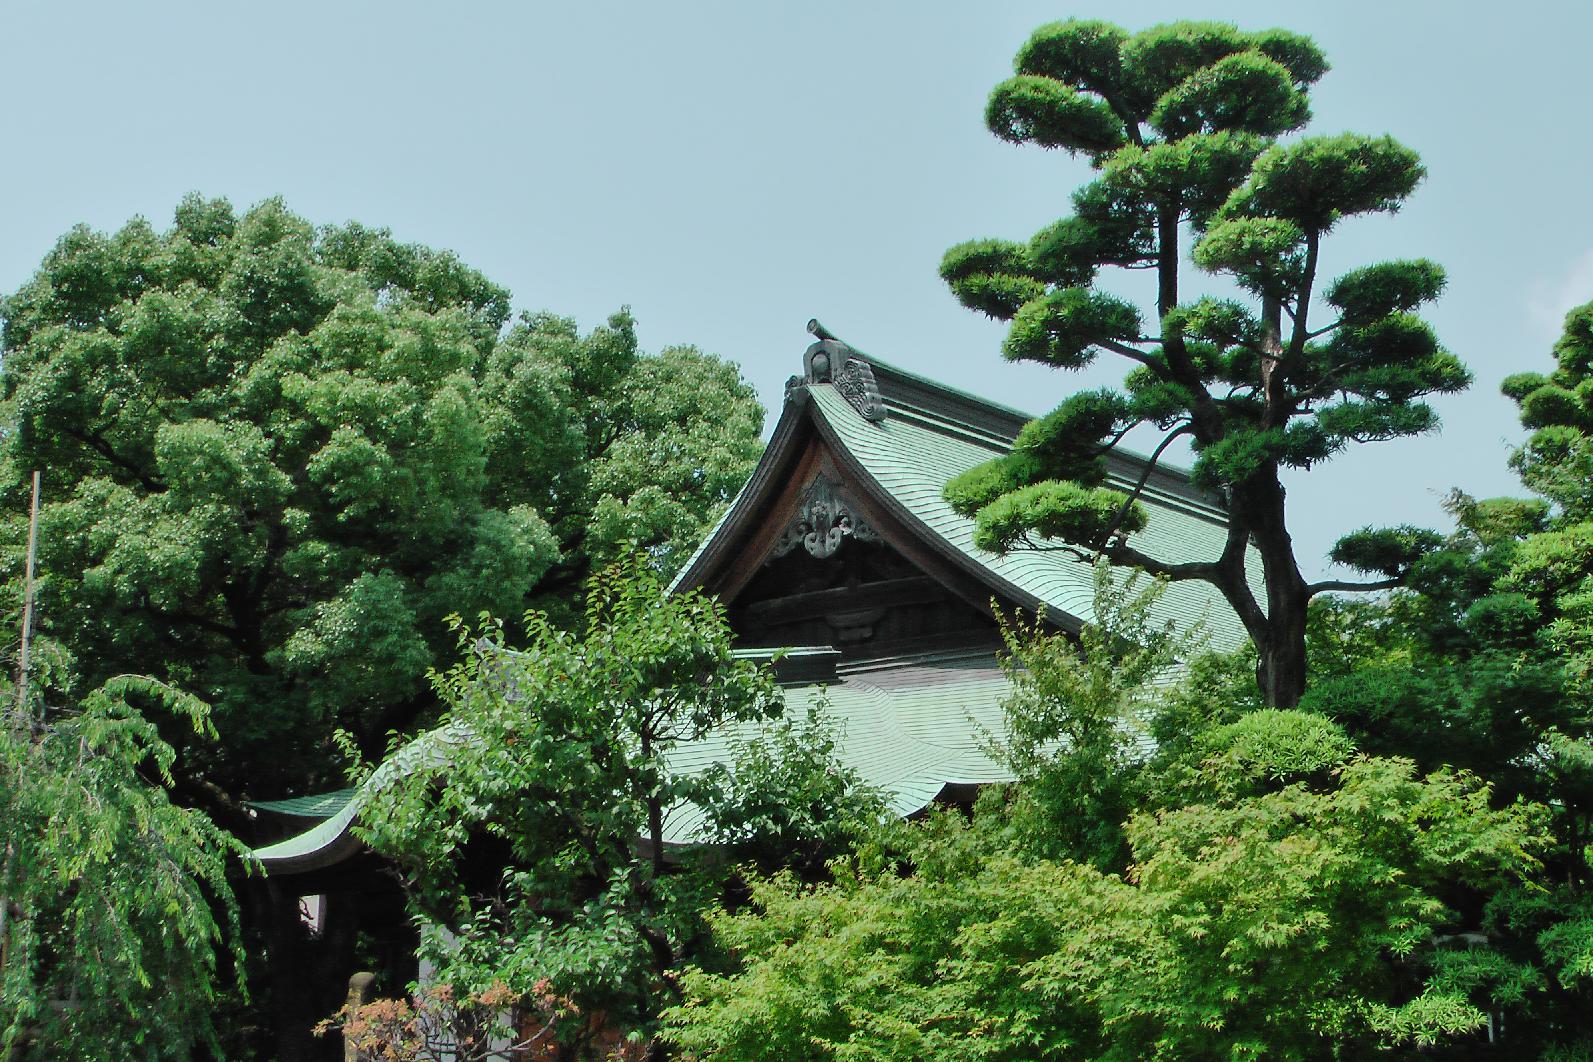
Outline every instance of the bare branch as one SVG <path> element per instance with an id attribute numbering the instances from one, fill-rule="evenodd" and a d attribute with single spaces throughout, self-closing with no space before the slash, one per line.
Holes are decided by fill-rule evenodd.
<path id="1" fill-rule="evenodd" d="M 140 466 L 116 453 L 109 443 L 98 433 L 83 431 L 71 428 L 64 428 L 64 434 L 79 441 L 100 456 L 111 465 L 125 472 L 152 493 L 163 491 L 165 487 L 161 482 L 150 475 Z"/>
<path id="2" fill-rule="evenodd" d="M 1219 573 L 1219 564 L 1215 562 L 1201 562 L 1167 563 L 1150 556 L 1127 544 L 1125 539 L 1119 538 L 1105 547 L 1101 554 L 1114 564 L 1139 567 L 1151 575 L 1166 578 L 1172 581 L 1199 580 L 1210 580 Z"/>
<path id="3" fill-rule="evenodd" d="M 1326 592 L 1368 592 L 1398 588 L 1404 584 L 1404 576 L 1366 582 L 1357 582 L 1342 580 L 1326 580 L 1306 585 L 1306 591 L 1308 598 Z"/>
<path id="4" fill-rule="evenodd" d="M 1110 451 L 1125 438 L 1128 433 L 1140 425 L 1146 423 L 1144 417 L 1135 420 L 1113 435 L 1111 439 L 1093 452 L 1092 456 L 1100 456 Z"/>
<path id="5" fill-rule="evenodd" d="M 1169 378 L 1166 368 L 1162 361 L 1157 357 L 1135 349 L 1124 342 L 1116 340 L 1101 340 L 1096 344 L 1104 349 L 1139 363 L 1149 368 L 1159 376 L 1165 379 Z"/>
<path id="6" fill-rule="evenodd" d="M 1102 537 L 1102 549 L 1116 533 L 1133 505 L 1141 495 L 1162 454 L 1175 439 L 1192 431 L 1193 425 L 1186 420 L 1164 437 L 1148 458 L 1137 482 L 1125 498 Z"/>
<path id="7" fill-rule="evenodd" d="M 1297 310 L 1290 315 L 1294 323 L 1294 329 L 1287 350 L 1288 360 L 1296 360 L 1302 355 L 1308 336 L 1308 320 L 1311 297 L 1319 260 L 1321 233 L 1314 229 L 1306 233 L 1307 244 L 1304 273 L 1295 305 Z"/>

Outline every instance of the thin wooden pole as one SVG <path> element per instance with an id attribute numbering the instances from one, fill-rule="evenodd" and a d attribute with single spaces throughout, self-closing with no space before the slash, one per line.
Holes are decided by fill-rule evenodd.
<path id="1" fill-rule="evenodd" d="M 27 694 L 29 654 L 32 626 L 32 616 L 34 596 L 34 584 L 41 478 L 40 472 L 36 470 L 32 474 L 32 495 L 25 575 L 25 590 L 19 663 L 17 712 L 19 721 L 25 725 L 28 721 Z"/>

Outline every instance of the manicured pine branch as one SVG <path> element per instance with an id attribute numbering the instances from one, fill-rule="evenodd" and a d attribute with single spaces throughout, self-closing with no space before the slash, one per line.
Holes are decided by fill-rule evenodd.
<path id="1" fill-rule="evenodd" d="M 1315 596 L 1325 592 L 1369 592 L 1399 588 L 1405 583 L 1404 575 L 1380 580 L 1360 582 L 1341 580 L 1324 580 L 1306 585 L 1307 596 Z"/>

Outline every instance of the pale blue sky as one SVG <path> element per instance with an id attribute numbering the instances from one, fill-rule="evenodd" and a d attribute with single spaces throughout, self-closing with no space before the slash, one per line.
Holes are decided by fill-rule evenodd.
<path id="1" fill-rule="evenodd" d="M 517 307 L 573 315 L 587 328 L 624 303 L 634 307 L 645 346 L 691 342 L 739 362 L 773 412 L 807 341 L 802 325 L 813 315 L 859 347 L 896 363 L 1035 413 L 1072 391 L 1121 377 L 1113 359 L 1077 375 L 1001 362 L 1001 327 L 958 307 L 934 273 L 944 247 L 974 235 L 1024 238 L 1061 213 L 1086 167 L 1059 154 L 1002 145 L 982 128 L 982 102 L 1032 27 L 1070 14 L 1106 17 L 1133 28 L 1177 18 L 1220 18 L 1254 28 L 1279 25 L 1315 35 L 1335 67 L 1316 89 L 1314 131 L 1391 133 L 1421 152 L 1432 174 L 1403 214 L 1350 224 L 1329 243 L 1328 268 L 1343 269 L 1382 257 L 1432 256 L 1450 269 L 1450 290 L 1431 315 L 1445 340 L 1478 377 L 1470 394 L 1440 403 L 1445 430 L 1432 438 L 1364 447 L 1292 482 L 1294 528 L 1308 575 L 1339 532 L 1370 522 L 1441 522 L 1436 499 L 1452 485 L 1485 495 L 1516 490 L 1505 459 L 1520 430 L 1497 382 L 1518 369 L 1545 369 L 1563 310 L 1593 297 L 1593 220 L 1586 205 L 1593 164 L 1586 68 L 1593 10 L 1583 5 L 1382 2 L 1280 3 L 649 3 L 22 3 L 0 0 L 0 292 L 13 290 L 72 223 L 112 229 L 137 213 L 164 227 L 178 198 L 191 189 L 245 206 L 275 193 L 316 223 L 356 219 L 456 253 L 512 290 Z"/>

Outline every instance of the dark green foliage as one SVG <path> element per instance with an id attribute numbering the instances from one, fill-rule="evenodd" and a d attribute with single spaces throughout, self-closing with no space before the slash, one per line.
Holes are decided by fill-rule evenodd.
<path id="1" fill-rule="evenodd" d="M 1593 429 L 1593 407 L 1588 403 L 1593 394 L 1593 302 L 1568 312 L 1562 335 L 1553 348 L 1556 369 L 1547 375 L 1525 372 L 1510 376 L 1500 385 L 1505 394 L 1520 405 L 1523 424 L 1533 431 L 1526 444 L 1511 459 L 1527 486 L 1560 506 L 1569 518 L 1583 519 L 1593 514 L 1593 457 L 1587 433 Z"/>
<path id="2" fill-rule="evenodd" d="M 1268 149 L 1257 158 L 1246 181 L 1233 192 L 1223 213 L 1234 218 L 1276 219 L 1296 224 L 1302 233 L 1326 234 L 1344 217 L 1397 210 L 1427 174 L 1415 153 L 1387 136 L 1371 137 L 1347 133 L 1332 137 L 1314 137 Z"/>
<path id="3" fill-rule="evenodd" d="M 1132 305 L 1113 296 L 1074 287 L 1059 289 L 1026 302 L 1012 318 L 1012 327 L 1003 346 L 1003 354 L 1010 360 L 1029 360 L 1066 368 L 1080 368 L 1092 361 L 1096 346 L 1104 342 L 1135 339 L 1140 329 L 1139 315 Z"/>
<path id="4" fill-rule="evenodd" d="M 1270 136 L 1297 128 L 1309 118 L 1309 107 L 1303 94 L 1297 90 L 1287 69 L 1255 50 L 1233 53 L 1203 67 L 1166 92 L 1147 116 L 1146 123 L 1163 136 L 1173 139 L 1205 131 L 1234 131 Z"/>
<path id="5" fill-rule="evenodd" d="M 1432 571 L 1434 558 L 1467 551 L 1468 570 L 1496 568 L 1497 560 L 1464 532 L 1422 563 L 1428 570 L 1412 578 L 1430 588 L 1426 593 L 1405 592 L 1385 606 L 1369 606 L 1360 627 L 1316 625 L 1314 660 L 1339 655 L 1348 668 L 1314 680 L 1301 706 L 1334 718 L 1370 753 L 1411 757 L 1424 769 L 1460 766 L 1491 780 L 1497 806 L 1513 798 L 1539 801 L 1549 837 L 1531 878 L 1514 885 L 1466 881 L 1450 894 L 1463 908 L 1484 913 L 1461 952 L 1434 957 L 1434 977 L 1503 1017 L 1504 1047 L 1513 1057 L 1527 1057 L 1585 1034 L 1589 987 L 1563 966 L 1554 946 L 1581 915 L 1587 861 L 1583 844 L 1592 790 L 1580 765 L 1588 762 L 1586 736 L 1590 718 L 1584 705 L 1569 697 L 1560 661 L 1548 649 L 1535 607 L 1519 595 L 1498 593 L 1472 599 L 1470 589 Z M 1324 641 L 1350 647 L 1342 654 L 1325 652 Z"/>
<path id="6" fill-rule="evenodd" d="M 1041 283 L 1025 275 L 1030 269 L 1029 251 L 1021 245 L 999 240 L 982 240 L 965 243 L 947 251 L 941 265 L 941 278 L 958 286 L 966 304 L 996 318 L 1008 319 L 1024 304 L 1045 290 Z"/>
<path id="7" fill-rule="evenodd" d="M 1427 260 L 1382 263 L 1354 270 L 1337 279 L 1324 294 L 1325 300 L 1343 313 L 1345 324 L 1371 323 L 1395 313 L 1408 313 L 1439 297 L 1445 286 L 1445 273 L 1437 264 Z"/>
<path id="8" fill-rule="evenodd" d="M 1129 533 L 1142 529 L 1147 520 L 1143 508 L 1137 502 L 1125 508 L 1124 496 L 1109 489 L 1084 487 L 1072 482 L 1052 480 L 1031 484 L 1003 494 L 983 507 L 974 540 L 978 547 L 994 552 L 1003 552 L 1047 538 L 1076 542 L 1096 542 L 1115 531 Z"/>
<path id="9" fill-rule="evenodd" d="M 1045 147 L 1061 147 L 1075 152 L 1096 153 L 1120 146 L 1123 138 L 1121 125 L 1107 104 L 1079 93 L 1053 79 L 1021 75 L 1002 83 L 992 93 L 986 112 L 986 124 L 996 136 L 1013 143 L 1033 142 Z"/>
<path id="10" fill-rule="evenodd" d="M 1119 395 L 1105 390 L 1075 394 L 1052 413 L 1029 423 L 1020 431 L 1012 449 L 1041 467 L 1053 470 L 1066 470 L 1067 478 L 1088 485 L 1096 485 L 1105 478 L 1104 459 L 1088 440 L 1115 433 L 1131 418 L 1132 406 Z"/>
<path id="11" fill-rule="evenodd" d="M 274 199 L 240 214 L 224 201 L 186 198 L 166 232 L 137 219 L 112 235 L 74 228 L 46 257 L 36 275 L 3 302 L 0 467 L 8 615 L 16 616 L 28 472 L 42 469 L 40 627 L 70 647 L 90 688 L 120 673 L 146 672 L 212 704 L 216 743 L 163 724 L 162 737 L 179 750 L 171 769 L 181 801 L 202 806 L 231 830 L 254 831 L 244 802 L 338 787 L 342 777 L 330 734 L 341 726 L 373 754 L 393 728 L 413 726 L 438 708 L 424 676 L 451 649 L 444 617 L 487 610 L 516 619 L 533 603 L 580 622 L 571 606 L 593 564 L 640 546 L 660 570 L 676 567 L 745 479 L 760 451 L 761 410 L 734 366 L 686 347 L 643 355 L 627 312 L 582 335 L 573 321 L 542 313 L 511 321 L 508 293 L 453 257 L 356 224 L 316 228 Z M 284 1054 L 317 1016 L 309 1002 L 288 1029 L 281 1000 L 328 989 L 295 971 L 294 983 L 254 984 L 257 1004 L 275 1009 Z M 297 937 L 298 922 L 270 923 L 262 888 L 241 892 L 250 931 Z"/>
<path id="12" fill-rule="evenodd" d="M 1406 571 L 1419 559 L 1442 544 L 1444 538 L 1435 531 L 1408 526 L 1386 528 L 1367 528 L 1342 536 L 1334 547 L 1331 555 L 1334 562 L 1363 571 L 1380 573 L 1393 576 Z"/>
<path id="13" fill-rule="evenodd" d="M 1593 834 L 1593 610 L 1593 550 L 1586 427 L 1587 307 L 1569 313 L 1553 374 L 1521 373 L 1503 382 L 1533 434 L 1513 459 L 1525 482 L 1545 498 L 1477 500 L 1455 492 L 1448 501 L 1458 529 L 1434 550 L 1427 543 L 1381 543 L 1409 563 L 1407 589 L 1354 623 L 1320 622 L 1314 629 L 1317 659 L 1334 659 L 1335 670 L 1314 681 L 1303 705 L 1334 717 L 1368 750 L 1411 757 L 1424 766 L 1454 764 L 1490 778 L 1499 801 L 1514 796 L 1542 802 L 1551 834 L 1541 868 L 1528 883 L 1494 890 L 1472 886 L 1457 895 L 1483 915 L 1476 946 L 1435 971 L 1502 1014 L 1509 1052 L 1516 1057 L 1585 1058 L 1593 985 L 1589 978 L 1588 840 Z M 1370 564 L 1378 544 L 1366 539 L 1361 563 Z"/>
<path id="14" fill-rule="evenodd" d="M 1017 55 L 1017 76 L 994 89 L 987 118 L 1002 139 L 1064 149 L 1088 156 L 1098 175 L 1073 195 L 1074 214 L 1041 230 L 1028 245 L 982 240 L 948 250 L 941 274 L 965 306 L 1011 322 L 1003 355 L 1076 370 L 1105 350 L 1135 363 L 1111 418 L 1060 417 L 1076 435 L 1069 447 L 1031 450 L 1028 462 L 953 483 L 947 497 L 980 523 L 979 541 L 988 548 L 1028 547 L 1045 536 L 1174 578 L 1200 578 L 1214 583 L 1242 619 L 1258 651 L 1258 680 L 1269 703 L 1292 705 L 1304 687 L 1304 609 L 1313 593 L 1347 584 L 1306 585 L 1289 540 L 1280 473 L 1325 461 L 1349 445 L 1431 432 L 1438 419 L 1423 397 L 1464 389 L 1470 374 L 1413 312 L 1442 293 L 1443 270 L 1425 259 L 1363 266 L 1328 284 L 1318 275 L 1322 240 L 1345 218 L 1396 211 L 1426 174 L 1416 154 L 1390 138 L 1347 134 L 1275 142 L 1309 120 L 1308 90 L 1328 66 L 1310 39 L 1280 30 L 1248 32 L 1220 22 L 1180 22 L 1133 33 L 1098 21 L 1074 20 L 1040 27 Z M 1150 556 L 1114 532 L 1127 529 L 1098 485 L 1093 458 L 1117 445 L 1127 428 L 1153 424 L 1172 438 L 1187 437 L 1195 452 L 1195 477 L 1225 502 L 1235 531 L 1221 555 L 1193 559 Z M 1103 268 L 1156 269 L 1156 306 L 1148 314 L 1094 286 Z M 1180 298 L 1186 249 L 1200 270 L 1227 276 L 1255 301 Z M 1261 554 L 1265 586 L 1251 586 L 1246 574 L 1246 541 Z M 1310 319 L 1322 295 L 1339 319 Z M 1066 491 L 1064 481 L 1079 481 L 1092 492 Z M 1193 230 L 1194 245 L 1180 247 L 1181 233 Z"/>

